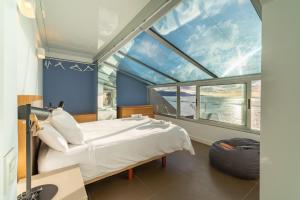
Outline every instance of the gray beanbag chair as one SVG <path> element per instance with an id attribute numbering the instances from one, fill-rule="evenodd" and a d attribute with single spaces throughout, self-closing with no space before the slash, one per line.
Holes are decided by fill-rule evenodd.
<path id="1" fill-rule="evenodd" d="M 211 147 L 209 152 L 209 156 L 211 165 L 220 170 L 231 175 L 241 178 L 246 179 L 259 179 L 259 157 L 260 147 L 259 142 L 250 139 L 238 138 L 233 138 L 235 139 L 216 141 Z"/>

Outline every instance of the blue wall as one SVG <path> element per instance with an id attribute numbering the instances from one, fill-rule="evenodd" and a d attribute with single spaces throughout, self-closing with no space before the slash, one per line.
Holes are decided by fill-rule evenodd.
<path id="1" fill-rule="evenodd" d="M 43 67 L 43 95 L 44 105 L 48 106 L 50 101 L 54 106 L 57 106 L 60 100 L 65 102 L 65 110 L 71 113 L 77 114 L 80 113 L 95 113 L 97 109 L 97 70 L 95 65 L 81 64 L 75 62 L 63 61 L 48 58 L 44 60 Z M 61 62 L 62 66 L 58 64 Z"/>
<path id="2" fill-rule="evenodd" d="M 147 104 L 147 84 L 143 83 L 121 73 L 117 73 L 117 106 L 124 106 L 139 105 L 143 105 Z"/>

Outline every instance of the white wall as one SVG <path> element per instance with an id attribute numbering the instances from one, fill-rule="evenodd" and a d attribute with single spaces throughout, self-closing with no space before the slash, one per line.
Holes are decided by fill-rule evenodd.
<path id="1" fill-rule="evenodd" d="M 258 141 L 260 140 L 259 135 L 254 134 L 235 130 L 228 129 L 220 127 L 212 126 L 184 120 L 177 119 L 159 115 L 156 115 L 155 118 L 158 119 L 163 120 L 170 121 L 184 128 L 189 134 L 191 138 L 192 139 L 199 142 L 209 145 L 216 141 L 224 139 L 229 139 L 237 137 L 244 138 L 248 138 L 253 139 Z"/>
<path id="2" fill-rule="evenodd" d="M 17 10 L 17 0 L 0 0 L 0 199 L 10 200 L 11 199 L 16 199 L 16 183 L 17 173 L 16 175 L 17 157 L 17 94 L 42 94 L 42 86 L 41 82 L 42 74 L 42 68 L 38 65 L 41 63 L 37 60 L 35 50 L 37 34 L 34 20 L 30 20 L 20 16 Z M 11 168 L 7 168 L 5 164 L 5 160 L 11 160 Z M 6 183 L 5 179 L 10 179 L 9 174 L 12 179 L 12 185 Z M 6 156 L 11 149 L 15 149 L 9 156 L 10 159 Z"/>
<path id="3" fill-rule="evenodd" d="M 4 182 L 5 178 L 5 174 L 4 156 L 9 152 L 12 147 L 16 149 L 17 143 L 17 101 L 16 103 L 17 85 L 16 81 L 17 71 L 16 53 L 17 49 L 16 47 L 17 41 L 16 42 L 17 34 L 16 32 L 17 28 L 16 0 L 1 0 L 0 3 L 0 39 L 1 43 L 0 48 L 0 95 L 0 155 L 0 199 L 16 199 L 16 186 L 15 188 L 16 180 L 16 167 L 15 167 L 9 171 L 15 176 L 12 186 L 6 185 Z M 16 156 L 16 153 L 13 154 Z M 16 159 L 15 162 L 16 165 Z"/>
<path id="4" fill-rule="evenodd" d="M 40 42 L 36 23 L 34 19 L 30 19 L 23 16 L 19 15 L 17 20 L 18 24 L 16 32 L 18 33 L 17 42 L 18 47 L 17 50 L 17 60 L 18 74 L 17 78 L 18 84 L 18 94 L 29 95 L 42 95 L 42 61 L 37 58 L 36 53 L 36 48 L 41 46 Z"/>
<path id="5" fill-rule="evenodd" d="M 299 129 L 300 123 L 300 68 L 299 64 L 300 56 L 300 0 L 263 0 L 262 9 L 263 28 L 262 45 L 262 117 L 261 144 L 261 186 L 260 200 L 300 200 L 300 147 L 300 133 Z"/>

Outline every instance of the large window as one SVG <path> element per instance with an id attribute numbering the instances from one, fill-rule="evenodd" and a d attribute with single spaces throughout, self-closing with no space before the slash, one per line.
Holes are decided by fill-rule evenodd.
<path id="1" fill-rule="evenodd" d="M 163 86 L 149 86 L 149 96 L 150 104 L 154 105 L 155 111 L 158 114 L 169 115 L 169 116 L 183 119 L 196 121 L 202 123 L 245 131 L 248 131 L 257 133 L 260 129 L 261 96 L 261 81 L 257 80 L 260 76 L 252 76 L 254 77 L 240 78 L 234 78 L 219 80 L 214 82 L 208 81 L 202 81 L 196 82 L 192 85 L 187 85 L 187 83 L 177 83 L 167 87 Z"/>
<path id="2" fill-rule="evenodd" d="M 254 132 L 260 129 L 260 84 L 261 62 L 261 20 L 252 4 L 251 0 L 182 0 L 164 16 L 155 15 L 150 19 L 145 21 L 145 27 L 152 26 L 142 32 L 136 30 L 100 59 L 104 64 L 114 67 L 121 72 L 137 79 L 149 85 L 149 100 L 154 107 L 156 113 L 212 125 L 221 126 Z M 99 80 L 107 84 L 108 80 L 101 72 Z M 115 79 L 112 75 L 109 80 Z M 159 19 L 153 23 L 153 19 Z"/>
<path id="3" fill-rule="evenodd" d="M 246 89 L 245 84 L 231 84 L 229 85 L 205 86 L 200 86 L 200 118 L 210 120 L 222 122 L 239 125 L 245 125 L 246 121 Z"/>
<path id="4" fill-rule="evenodd" d="M 181 86 L 180 89 L 180 116 L 192 119 L 196 119 L 196 86 Z"/>

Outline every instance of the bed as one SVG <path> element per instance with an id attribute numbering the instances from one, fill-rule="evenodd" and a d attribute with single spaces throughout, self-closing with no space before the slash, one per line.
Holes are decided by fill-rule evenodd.
<path id="1" fill-rule="evenodd" d="M 65 167 L 72 165 L 79 165 L 85 184 L 88 184 L 104 178 L 127 170 L 150 161 L 161 158 L 176 151 L 185 150 L 189 152 L 193 155 L 194 151 L 191 141 L 186 131 L 182 128 L 176 125 L 146 117 L 140 118 L 127 118 L 81 123 L 79 127 L 83 130 L 85 144 L 79 145 L 69 145 L 69 152 L 61 152 L 54 150 L 42 143 L 38 157 L 38 172 L 42 173 Z"/>

